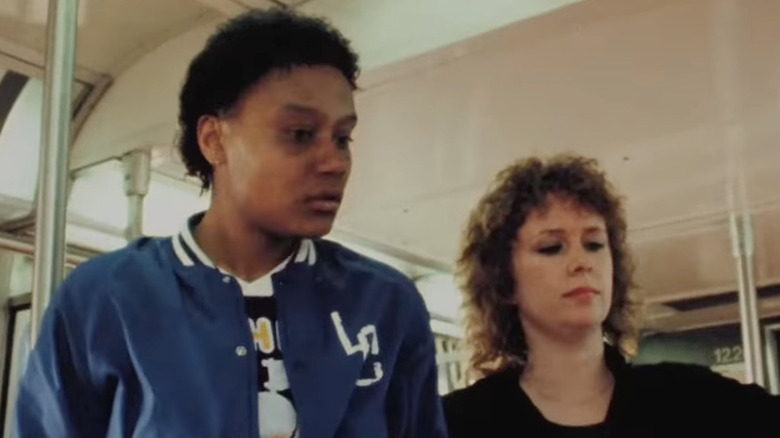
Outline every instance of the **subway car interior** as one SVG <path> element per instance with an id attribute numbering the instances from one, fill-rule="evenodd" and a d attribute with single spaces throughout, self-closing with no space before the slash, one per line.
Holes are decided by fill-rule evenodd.
<path id="1" fill-rule="evenodd" d="M 0 0 L 0 367 L 2 378 L 1 423 L 7 437 L 18 384 L 39 313 L 62 278 L 91 257 L 121 248 L 140 236 L 173 236 L 192 214 L 207 209 L 209 197 L 186 171 L 176 149 L 178 95 L 187 65 L 219 23 L 250 8 L 287 7 L 326 17 L 351 40 L 362 61 L 356 101 L 360 122 L 354 136 L 353 168 L 348 191 L 332 232 L 326 237 L 397 268 L 415 282 L 427 306 L 436 342 L 440 394 L 469 384 L 460 293 L 453 272 L 462 232 L 471 210 L 498 170 L 522 157 L 572 151 L 597 159 L 626 201 L 629 241 L 637 266 L 637 286 L 643 300 L 642 334 L 634 362 L 649 363 L 669 360 L 700 364 L 741 381 L 758 383 L 776 395 L 780 390 L 780 4 L 775 0 L 143 0 L 50 0 Z M 61 191 L 49 188 L 58 167 L 68 182 Z M 58 210 L 64 217 L 64 230 L 55 226 Z"/>

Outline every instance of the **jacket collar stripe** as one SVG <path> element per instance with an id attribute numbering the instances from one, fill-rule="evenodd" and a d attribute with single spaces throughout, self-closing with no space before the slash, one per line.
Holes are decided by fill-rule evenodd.
<path id="1" fill-rule="evenodd" d="M 188 220 L 184 227 L 178 235 L 173 237 L 173 248 L 176 255 L 179 260 L 184 266 L 189 267 L 199 264 L 214 268 L 215 266 L 211 260 L 203 251 L 194 239 L 191 229 L 195 222 L 202 218 L 202 213 L 192 217 Z M 317 259 L 316 250 L 314 243 L 311 239 L 302 239 L 296 252 L 292 260 L 295 263 L 305 263 L 310 266 L 314 265 Z"/>
<path id="2" fill-rule="evenodd" d="M 176 255 L 179 260 L 183 265 L 188 267 L 190 266 L 194 266 L 194 262 L 192 260 L 188 255 L 182 245 L 181 238 L 180 234 L 172 237 L 173 248 Z"/>
<path id="3" fill-rule="evenodd" d="M 193 253 L 197 261 L 205 265 L 213 268 L 214 266 L 213 262 L 210 259 L 201 249 L 195 241 L 190 228 L 189 220 L 187 224 L 183 229 L 180 234 L 186 247 Z"/>

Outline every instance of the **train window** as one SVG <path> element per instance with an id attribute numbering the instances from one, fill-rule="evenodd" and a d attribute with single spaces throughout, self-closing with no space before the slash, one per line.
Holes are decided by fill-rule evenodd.
<path id="1" fill-rule="evenodd" d="M 100 250 L 111 250 L 123 246 L 126 242 L 123 236 L 124 230 L 127 225 L 128 207 L 126 198 L 124 194 L 124 178 L 121 163 L 117 160 L 111 160 L 78 172 L 75 176 L 68 204 L 68 224 L 66 233 L 68 242 Z"/>
<path id="2" fill-rule="evenodd" d="M 717 372 L 741 381 L 745 381 L 744 358 L 741 341 L 739 324 L 730 324 L 724 326 L 649 335 L 643 339 L 635 363 L 655 363 L 667 361 L 696 364 L 706 366 Z"/>
<path id="3" fill-rule="evenodd" d="M 80 171 L 75 179 L 69 203 L 68 226 L 68 242 L 99 250 L 111 250 L 125 245 L 124 230 L 128 223 L 128 205 L 124 190 L 124 171 L 119 160 L 112 160 Z M 150 182 L 148 193 L 144 199 L 144 235 L 174 235 L 182 226 L 190 215 L 206 209 L 209 202 L 209 196 L 200 196 L 200 190 L 195 186 L 173 176 L 160 173 L 154 173 Z M 100 203 L 93 202 L 96 199 L 101 199 Z"/>
<path id="4" fill-rule="evenodd" d="M 9 319 L 8 324 L 8 331 L 6 335 L 6 351 L 10 351 L 10 355 L 5 355 L 5 364 L 3 364 L 2 387 L 2 392 L 0 399 L 0 425 L 2 425 L 2 433 L 4 438 L 10 436 L 11 421 L 8 420 L 13 418 L 14 406 L 18 389 L 18 384 L 29 350 L 30 294 L 24 296 L 16 297 L 8 302 Z"/>
<path id="5" fill-rule="evenodd" d="M 14 71 L 0 69 L 0 220 L 22 216 L 31 210 L 36 188 L 41 137 L 41 126 L 44 84 L 40 78 L 28 76 Z M 74 108 L 81 104 L 89 88 L 85 83 L 76 82 L 74 86 Z"/>
<path id="6" fill-rule="evenodd" d="M 209 195 L 201 195 L 197 186 L 157 173 L 152 176 L 148 193 L 144 200 L 144 225 L 143 230 L 145 235 L 154 235 L 163 236 L 177 233 L 190 215 L 206 209 L 209 203 Z"/>
<path id="7" fill-rule="evenodd" d="M 463 347 L 463 343 L 462 339 L 436 334 L 435 341 L 437 359 L 438 379 L 438 385 L 439 393 L 443 395 L 462 388 L 466 387 L 468 383 L 468 366 L 466 353 Z"/>
<path id="8" fill-rule="evenodd" d="M 0 135 L 0 189 L 4 198 L 12 200 L 30 202 L 33 198 L 36 186 L 40 140 L 43 91 L 43 83 L 38 79 L 32 78 L 7 70 L 0 80 Z"/>
<path id="9" fill-rule="evenodd" d="M 746 383 L 745 354 L 742 342 L 740 325 L 737 321 L 729 324 L 671 332 L 649 334 L 643 337 L 638 354 L 633 361 L 638 364 L 658 363 L 667 361 L 703 365 L 725 376 L 741 381 Z M 780 335 L 780 318 L 774 317 L 762 320 L 767 344 L 764 359 L 767 365 L 766 369 L 769 380 L 767 387 L 771 389 L 772 383 L 777 380 L 777 345 L 771 343 L 778 340 L 771 337 Z M 763 288 L 759 291 L 776 290 L 776 288 Z"/>

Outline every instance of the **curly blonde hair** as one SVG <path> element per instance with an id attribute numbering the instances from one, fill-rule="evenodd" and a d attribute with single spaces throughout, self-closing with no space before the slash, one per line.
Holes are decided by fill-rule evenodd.
<path id="1" fill-rule="evenodd" d="M 513 303 L 515 288 L 512 266 L 512 254 L 517 232 L 531 212 L 546 205 L 551 194 L 573 199 L 580 206 L 593 210 L 604 218 L 613 262 L 613 295 L 610 310 L 602 328 L 607 340 L 629 356 L 637 337 L 637 322 L 639 301 L 633 294 L 633 265 L 626 241 L 626 223 L 621 200 L 616 194 L 595 160 L 573 155 L 559 155 L 546 160 L 531 158 L 518 161 L 500 172 L 490 188 L 472 212 L 464 235 L 456 272 L 464 298 L 465 323 L 467 343 L 471 353 L 470 365 L 479 375 L 486 375 L 511 367 L 523 367 L 527 357 L 527 345 L 521 324 L 517 305 Z"/>

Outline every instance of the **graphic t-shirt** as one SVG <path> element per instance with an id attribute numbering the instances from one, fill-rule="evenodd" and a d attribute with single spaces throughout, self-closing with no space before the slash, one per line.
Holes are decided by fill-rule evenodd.
<path id="1" fill-rule="evenodd" d="M 297 416 L 283 360 L 283 348 L 280 341 L 276 300 L 274 296 L 272 283 L 269 274 L 251 283 L 241 283 L 249 325 L 253 336 L 255 349 L 257 354 L 259 387 L 258 402 L 260 431 L 259 438 L 297 438 L 299 434 L 297 426 Z"/>
<path id="2" fill-rule="evenodd" d="M 259 389 L 258 398 L 259 438 L 299 438 L 298 421 L 293 398 L 283 361 L 283 347 L 280 342 L 277 306 L 271 276 L 282 270 L 290 263 L 304 263 L 312 267 L 318 258 L 313 240 L 303 239 L 295 252 L 266 275 L 249 283 L 242 281 L 233 275 L 239 283 L 243 292 L 249 327 L 253 336 L 258 366 L 258 375 Z M 185 265 L 193 265 L 195 261 L 219 270 L 223 274 L 233 276 L 226 270 L 214 264 L 199 246 L 194 237 L 197 221 L 189 221 L 181 234 L 181 238 L 174 239 L 174 250 Z"/>

